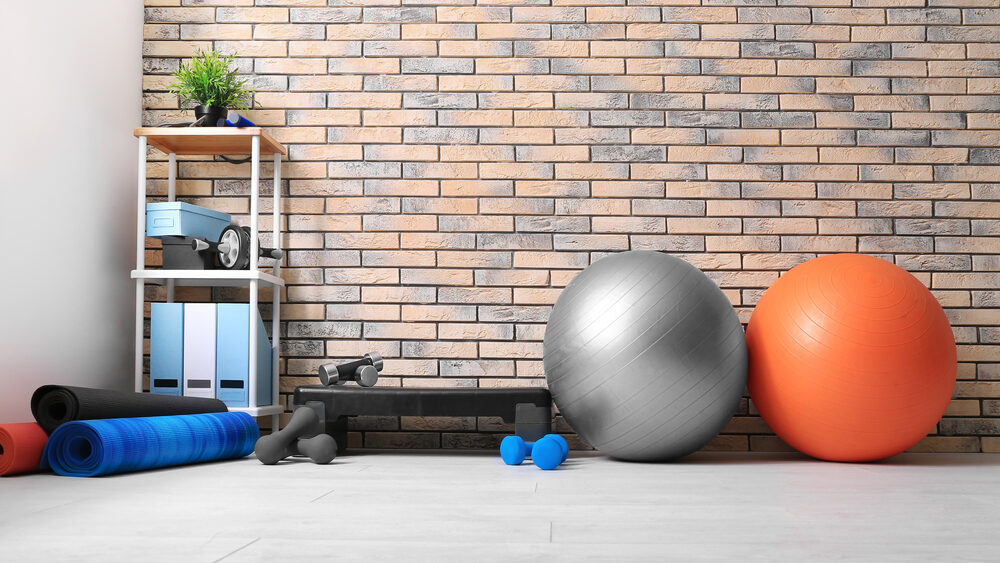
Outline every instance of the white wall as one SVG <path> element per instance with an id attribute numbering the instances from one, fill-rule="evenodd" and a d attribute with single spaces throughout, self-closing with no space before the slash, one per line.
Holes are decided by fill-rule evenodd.
<path id="1" fill-rule="evenodd" d="M 99 2 L 52 0 L 45 2 L 3 2 L 0 6 L 0 60 L 3 76 L 0 93 L 3 120 L 0 144 L 0 240 L 5 248 L 0 267 L 0 422 L 30 421 L 29 396 L 40 384 L 57 383 L 125 389 L 131 389 L 134 287 L 129 279 L 129 270 L 134 268 L 135 196 L 137 145 L 131 130 L 140 124 L 143 3 L 135 0 L 103 0 Z"/>

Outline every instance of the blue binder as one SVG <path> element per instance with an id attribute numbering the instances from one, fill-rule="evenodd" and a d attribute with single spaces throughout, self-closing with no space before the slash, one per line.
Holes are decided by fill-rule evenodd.
<path id="1" fill-rule="evenodd" d="M 216 397 L 231 407 L 249 407 L 249 331 L 250 311 L 249 304 L 229 303 L 219 303 L 217 307 L 216 370 Z M 258 310 L 255 314 L 257 325 L 257 402 L 257 406 L 271 405 L 272 401 L 272 352 L 271 345 Z"/>
<path id="2" fill-rule="evenodd" d="M 178 396 L 182 395 L 183 369 L 183 303 L 152 303 L 150 323 L 150 393 Z"/>

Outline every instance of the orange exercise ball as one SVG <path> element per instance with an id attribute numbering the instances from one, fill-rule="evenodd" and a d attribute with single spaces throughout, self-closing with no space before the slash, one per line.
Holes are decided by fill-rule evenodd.
<path id="1" fill-rule="evenodd" d="M 746 334 L 749 357 L 748 387 L 751 399 L 763 419 L 778 436 L 797 450 L 819 459 L 848 462 L 871 461 L 895 455 L 913 446 L 934 428 L 949 404 L 956 381 L 957 363 L 954 336 L 944 311 L 928 289 L 907 271 L 884 260 L 860 254 L 838 254 L 815 258 L 794 268 L 778 279 L 763 295 L 750 318 Z"/>

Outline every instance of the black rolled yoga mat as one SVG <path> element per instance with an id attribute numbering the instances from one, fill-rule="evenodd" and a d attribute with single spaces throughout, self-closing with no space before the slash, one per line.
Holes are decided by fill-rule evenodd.
<path id="1" fill-rule="evenodd" d="M 31 410 L 38 424 L 49 434 L 62 424 L 70 421 L 84 420 L 162 416 L 227 412 L 227 407 L 222 401 L 215 399 L 164 395 L 56 385 L 44 385 L 35 391 L 31 400 Z"/>

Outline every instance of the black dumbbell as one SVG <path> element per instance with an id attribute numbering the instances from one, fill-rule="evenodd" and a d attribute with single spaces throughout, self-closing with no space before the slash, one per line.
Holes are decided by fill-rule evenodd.
<path id="1" fill-rule="evenodd" d="M 377 352 L 370 352 L 361 359 L 339 365 L 333 364 L 326 364 L 319 367 L 318 372 L 320 381 L 326 386 L 343 384 L 349 381 L 356 381 L 360 386 L 371 387 L 378 381 L 379 373 L 383 368 L 383 359 Z"/>
<path id="2" fill-rule="evenodd" d="M 297 409 L 284 429 L 258 439 L 254 447 L 254 452 L 256 456 L 263 464 L 272 465 L 290 456 L 307 456 L 314 462 L 318 464 L 327 464 L 336 457 L 337 449 L 337 443 L 331 435 L 321 434 L 308 438 L 300 438 L 300 436 L 316 428 L 320 421 L 319 416 L 313 408 L 303 407 Z"/>

